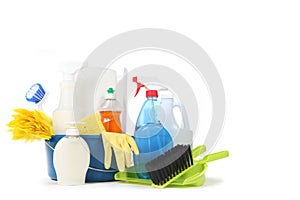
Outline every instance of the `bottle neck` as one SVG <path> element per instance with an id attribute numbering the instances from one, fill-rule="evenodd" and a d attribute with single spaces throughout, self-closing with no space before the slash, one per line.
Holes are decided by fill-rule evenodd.
<path id="1" fill-rule="evenodd" d="M 148 114 L 152 117 L 150 117 L 151 121 L 149 122 L 154 123 L 158 123 L 159 121 L 159 111 L 157 106 L 158 102 L 157 101 L 157 97 L 155 96 L 151 96 L 147 97 L 147 100 L 151 102 L 149 102 L 152 108 L 153 109 L 149 110 L 150 113 Z"/>
<path id="2" fill-rule="evenodd" d="M 157 101 L 157 97 L 153 96 L 149 96 L 148 98 L 147 96 L 147 100 L 150 100 Z"/>
<path id="3" fill-rule="evenodd" d="M 79 138 L 81 136 L 77 135 L 67 135 L 64 137 L 69 138 Z"/>
<path id="4" fill-rule="evenodd" d="M 72 109 L 73 107 L 73 103 L 74 85 L 74 81 L 70 81 L 72 80 L 68 81 L 62 81 L 61 84 L 61 88 L 60 99 L 59 108 L 68 109 Z"/>

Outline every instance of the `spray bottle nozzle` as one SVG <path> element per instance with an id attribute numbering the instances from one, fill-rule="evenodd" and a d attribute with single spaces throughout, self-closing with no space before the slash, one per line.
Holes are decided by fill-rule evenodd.
<path id="1" fill-rule="evenodd" d="M 138 77 L 136 76 L 132 78 L 132 81 L 136 83 L 137 83 L 137 87 L 136 92 L 134 96 L 135 97 L 136 97 L 142 87 L 146 87 L 144 88 L 148 89 L 145 85 L 139 82 L 138 81 Z"/>
<path id="2" fill-rule="evenodd" d="M 67 62 L 63 62 L 61 65 L 61 72 L 63 72 L 63 80 L 74 80 L 75 75 L 78 71 L 81 66 L 81 62 L 75 61 L 71 61 Z"/>
<path id="3" fill-rule="evenodd" d="M 132 77 L 132 81 L 136 83 L 138 82 L 137 79 L 138 81 L 137 76 L 134 77 Z"/>

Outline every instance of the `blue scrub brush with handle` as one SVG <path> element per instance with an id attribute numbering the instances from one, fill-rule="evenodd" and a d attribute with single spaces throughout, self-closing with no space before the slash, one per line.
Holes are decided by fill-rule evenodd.
<path id="1" fill-rule="evenodd" d="M 27 92 L 25 96 L 27 101 L 35 103 L 38 107 L 39 110 L 42 110 L 42 105 L 45 99 L 46 99 L 47 93 L 44 89 L 40 83 L 34 83 Z"/>

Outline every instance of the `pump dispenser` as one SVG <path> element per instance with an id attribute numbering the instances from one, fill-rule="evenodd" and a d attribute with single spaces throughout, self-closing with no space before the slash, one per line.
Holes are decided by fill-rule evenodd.
<path id="1" fill-rule="evenodd" d="M 58 184 L 63 185 L 80 185 L 85 183 L 86 175 L 90 161 L 90 151 L 88 145 L 83 138 L 81 138 L 75 122 L 70 122 L 70 127 L 66 131 L 66 136 L 61 139 L 57 144 L 54 151 L 53 158 L 53 162 L 57 177 Z"/>
<path id="2" fill-rule="evenodd" d="M 73 97 L 75 81 L 74 78 L 76 70 L 80 65 L 79 63 L 74 63 L 70 62 L 68 63 L 64 63 L 63 68 L 63 79 L 60 84 L 61 91 L 60 96 L 60 100 L 59 105 L 55 111 L 53 113 L 53 125 L 54 133 L 57 134 L 64 134 L 65 130 L 65 125 L 67 122 L 74 121 L 73 108 Z"/>

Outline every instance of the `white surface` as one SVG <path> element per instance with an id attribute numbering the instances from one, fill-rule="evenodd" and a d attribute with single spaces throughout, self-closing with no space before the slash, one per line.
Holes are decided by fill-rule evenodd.
<path id="1" fill-rule="evenodd" d="M 104 2 L 85 1 L 81 3 L 72 1 L 52 1 L 47 3 L 39 1 L 0 1 L 0 17 L 1 25 L 0 40 L 1 70 L 0 77 L 2 95 L 0 99 L 1 113 L 0 155 L 1 159 L 0 182 L 1 186 L 0 199 L 54 199 L 58 197 L 65 197 L 77 199 L 105 198 L 124 199 L 127 195 L 133 199 L 193 198 L 210 199 L 299 199 L 299 140 L 300 86 L 299 72 L 300 32 L 299 23 L 300 15 L 297 1 L 194 1 L 161 1 L 154 0 L 146 3 L 141 1 L 109 1 Z M 84 60 L 91 51 L 108 38 L 125 31 L 146 27 L 153 27 L 171 29 L 186 35 L 200 44 L 210 56 L 216 65 L 223 80 L 227 99 L 227 110 L 226 121 L 221 139 L 217 145 L 215 151 L 226 149 L 230 150 L 230 158 L 209 164 L 206 185 L 199 188 L 158 190 L 153 188 L 115 183 L 88 184 L 78 187 L 61 187 L 47 178 L 44 146 L 42 142 L 27 143 L 10 141 L 11 135 L 6 132 L 5 124 L 9 121 L 12 108 L 19 107 L 33 108 L 31 104 L 25 103 L 24 96 L 27 89 L 35 82 L 41 82 L 51 93 L 44 107 L 47 113 L 51 113 L 57 105 L 57 97 L 59 93 L 59 80 L 58 71 L 59 61 L 69 59 Z"/>

